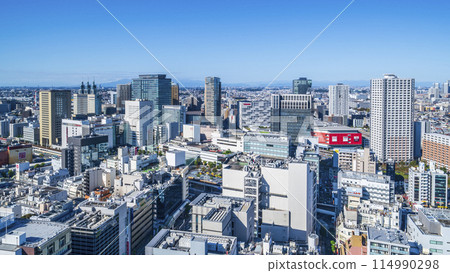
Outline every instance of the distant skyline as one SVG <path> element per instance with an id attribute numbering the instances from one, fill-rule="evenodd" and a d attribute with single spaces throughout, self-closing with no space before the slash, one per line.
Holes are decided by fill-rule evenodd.
<path id="1" fill-rule="evenodd" d="M 351 0 L 282 1 L 138 1 L 100 0 L 181 82 L 202 82 L 207 75 L 220 77 L 223 85 L 253 83 L 258 86 L 268 83 L 348 4 Z M 63 1 L 37 1 L 15 0 L 0 3 L 0 34 L 2 38 L 0 45 L 0 86 L 75 86 L 81 82 L 95 79 L 97 83 L 105 83 L 134 78 L 140 74 L 167 73 L 95 0 Z M 337 83 L 368 82 L 372 78 L 382 77 L 386 73 L 393 73 L 400 77 L 415 78 L 418 83 L 442 82 L 450 78 L 450 51 L 447 47 L 450 43 L 448 12 L 450 5 L 448 1 L 418 1 L 356 0 L 274 83 L 280 85 L 302 76 L 312 79 L 314 87 L 321 82 Z"/>

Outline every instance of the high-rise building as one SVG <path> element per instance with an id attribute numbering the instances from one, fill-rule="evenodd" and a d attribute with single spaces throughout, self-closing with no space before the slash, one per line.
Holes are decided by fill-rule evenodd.
<path id="1" fill-rule="evenodd" d="M 274 94 L 271 98 L 271 132 L 282 132 L 290 136 L 293 144 L 298 143 L 297 138 L 300 136 L 311 136 L 312 118 L 313 108 L 311 95 L 291 94 Z"/>
<path id="2" fill-rule="evenodd" d="M 68 148 L 62 149 L 61 156 L 61 162 L 62 168 L 68 169 L 71 176 L 75 175 L 79 175 L 89 168 L 99 167 L 101 162 L 107 158 L 108 154 L 108 136 L 102 136 L 91 135 L 87 136 L 78 136 L 70 137 L 68 141 Z"/>
<path id="3" fill-rule="evenodd" d="M 441 83 L 434 83 L 428 90 L 428 94 L 430 98 L 440 98 L 441 93 L 440 84 Z"/>
<path id="4" fill-rule="evenodd" d="M 47 90 L 45 91 L 40 91 L 39 95 L 40 97 L 40 113 L 39 117 L 40 129 L 40 144 L 43 146 L 51 146 L 56 144 L 59 145 L 61 144 L 61 123 L 62 119 L 66 118 L 70 118 L 71 114 L 71 90 Z"/>
<path id="5" fill-rule="evenodd" d="M 427 119 L 422 121 L 415 121 L 414 124 L 414 158 L 416 159 L 421 157 L 422 155 L 422 143 L 423 137 L 425 133 L 430 133 L 431 128 L 430 127 L 430 123 Z"/>
<path id="6" fill-rule="evenodd" d="M 380 161 L 384 162 L 390 159 L 396 161 L 411 161 L 413 158 L 413 146 L 414 142 L 413 127 L 413 107 L 415 84 L 415 80 L 411 78 L 401 79 L 392 74 L 387 74 L 381 79 L 371 79 L 371 107 L 370 146 L 377 156 Z"/>
<path id="7" fill-rule="evenodd" d="M 74 94 L 73 97 L 73 114 L 74 116 L 81 115 L 87 115 L 88 113 L 88 101 L 87 94 Z"/>
<path id="8" fill-rule="evenodd" d="M 205 94 L 204 92 L 205 99 L 205 117 L 211 124 L 215 125 L 219 125 L 221 122 L 221 85 L 220 78 L 216 77 L 205 77 Z"/>
<path id="9" fill-rule="evenodd" d="M 180 104 L 179 97 L 179 85 L 176 83 L 172 83 L 171 87 L 172 101 L 171 105 L 178 105 Z"/>
<path id="10" fill-rule="evenodd" d="M 423 137 L 422 146 L 423 150 L 422 159 L 429 161 L 434 161 L 438 167 L 445 167 L 448 171 L 450 168 L 450 136 L 448 135 L 433 133 L 426 133 Z"/>
<path id="11" fill-rule="evenodd" d="M 443 83 L 443 93 L 442 91 L 443 96 L 449 96 L 450 94 L 450 80 L 447 80 L 447 81 Z"/>
<path id="12" fill-rule="evenodd" d="M 153 121 L 155 125 L 161 123 L 161 118 L 163 105 L 171 105 L 172 101 L 171 83 L 171 79 L 166 77 L 166 75 L 162 74 L 153 74 L 149 75 L 139 75 L 139 78 L 132 80 L 132 84 L 131 88 L 132 92 L 131 96 L 133 100 L 139 99 L 140 100 L 147 100 L 153 102 L 153 109 L 155 112 L 155 117 Z"/>
<path id="13" fill-rule="evenodd" d="M 154 142 L 152 141 L 153 129 L 153 119 L 154 121 L 153 110 L 154 108 L 153 101 L 137 100 L 135 101 L 125 101 L 125 113 L 124 120 L 126 124 L 125 135 L 126 133 L 126 143 L 133 146 L 143 146 L 150 145 Z"/>
<path id="14" fill-rule="evenodd" d="M 162 124 L 175 122 L 178 126 L 178 133 L 184 132 L 183 131 L 183 124 L 186 124 L 186 107 L 181 105 L 165 105 L 163 107 Z"/>
<path id="15" fill-rule="evenodd" d="M 336 115 L 336 116 L 340 115 L 344 116 L 344 115 L 348 117 L 349 107 L 348 103 L 349 101 L 349 87 L 348 85 L 344 85 L 341 83 L 336 84 L 338 85 L 330 85 L 329 88 L 329 115 Z"/>
<path id="16" fill-rule="evenodd" d="M 308 90 L 311 88 L 312 84 L 312 80 L 308 79 L 304 77 L 300 77 L 299 79 L 294 79 L 293 82 L 293 94 L 307 94 Z"/>
<path id="17" fill-rule="evenodd" d="M 116 86 L 117 98 L 117 102 L 116 106 L 117 108 L 117 112 L 121 113 L 124 111 L 125 107 L 125 101 L 127 100 L 131 100 L 131 84 L 119 84 Z"/>

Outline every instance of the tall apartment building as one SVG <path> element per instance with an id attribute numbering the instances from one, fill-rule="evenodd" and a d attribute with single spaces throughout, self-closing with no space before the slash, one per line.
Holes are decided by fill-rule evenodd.
<path id="1" fill-rule="evenodd" d="M 413 147 L 414 141 L 413 128 L 413 106 L 415 86 L 415 80 L 411 78 L 401 79 L 392 74 L 387 74 L 381 79 L 371 79 L 371 105 L 370 146 L 377 156 L 380 161 L 384 162 L 388 160 L 400 161 L 404 161 L 408 162 L 413 160 Z"/>
<path id="2" fill-rule="evenodd" d="M 205 91 L 204 95 L 205 107 L 205 117 L 207 121 L 214 125 L 221 125 L 221 83 L 220 78 L 216 77 L 205 77 Z"/>
<path id="3" fill-rule="evenodd" d="M 242 129 L 247 127 L 251 128 L 252 127 L 260 128 L 258 127 L 270 127 L 271 105 L 270 101 L 266 100 L 260 100 L 256 101 L 239 101 L 239 127 Z"/>
<path id="4" fill-rule="evenodd" d="M 161 119 L 163 105 L 171 105 L 172 101 L 171 84 L 171 79 L 166 77 L 166 75 L 162 74 L 151 74 L 149 75 L 139 75 L 139 78 L 132 80 L 131 91 L 132 89 L 132 94 L 131 98 L 134 100 L 143 100 L 152 101 L 153 103 L 154 117 L 153 122 L 155 125 L 160 123 Z"/>
<path id="5" fill-rule="evenodd" d="M 430 170 L 426 170 L 424 162 L 420 162 L 418 168 L 411 167 L 409 171 L 408 196 L 408 200 L 414 204 L 419 204 L 419 205 L 443 208 L 447 207 L 447 174 L 440 170 L 436 170 L 434 162 L 430 162 Z"/>
<path id="6" fill-rule="evenodd" d="M 297 138 L 300 136 L 310 136 L 312 127 L 312 119 L 313 107 L 311 95 L 291 94 L 274 94 L 271 98 L 271 132 L 282 132 L 290 136 L 291 140 L 294 144 L 298 143 Z"/>
<path id="7" fill-rule="evenodd" d="M 443 85 L 443 96 L 449 96 L 450 94 L 450 80 L 448 80 L 444 82 Z"/>
<path id="8" fill-rule="evenodd" d="M 172 100 L 171 104 L 174 105 L 178 105 L 180 104 L 179 95 L 179 85 L 176 83 L 172 83 L 171 88 L 171 98 Z"/>
<path id="9" fill-rule="evenodd" d="M 116 106 L 117 108 L 117 112 L 120 113 L 124 112 L 125 106 L 125 101 L 130 100 L 131 100 L 131 84 L 119 84 L 116 86 L 117 98 L 117 102 Z"/>
<path id="10" fill-rule="evenodd" d="M 312 84 L 312 80 L 308 79 L 304 77 L 300 77 L 299 79 L 294 79 L 293 82 L 293 89 L 292 87 L 293 94 L 307 94 L 308 90 L 311 88 Z"/>
<path id="11" fill-rule="evenodd" d="M 450 136 L 448 135 L 433 133 L 428 133 L 423 136 L 422 147 L 423 151 L 422 152 L 422 159 L 429 161 L 434 161 L 438 167 L 444 167 L 448 170 L 450 170 Z"/>
<path id="12" fill-rule="evenodd" d="M 310 168 L 310 164 L 303 162 L 279 162 L 270 163 L 255 167 L 247 166 L 243 167 L 237 163 L 231 164 L 223 167 L 223 196 L 246 197 L 255 199 L 255 222 L 257 236 L 262 237 L 267 233 L 271 233 L 274 241 L 286 241 L 291 240 L 306 241 L 309 234 L 314 231 L 315 204 L 316 200 L 314 190 L 315 173 Z"/>
<path id="13" fill-rule="evenodd" d="M 70 118 L 71 114 L 71 90 L 47 90 L 39 92 L 40 104 L 40 113 L 39 117 L 40 129 L 40 145 L 44 146 L 61 145 L 61 121 L 66 118 Z"/>
<path id="14" fill-rule="evenodd" d="M 329 115 L 341 116 L 345 116 L 344 115 L 348 117 L 349 113 L 349 87 L 348 85 L 344 85 L 341 83 L 336 84 L 338 85 L 330 85 L 329 88 Z"/>
<path id="15" fill-rule="evenodd" d="M 126 124 L 125 135 L 126 133 L 126 143 L 133 146 L 140 146 L 140 147 L 152 144 L 153 126 L 154 113 L 153 112 L 154 106 L 152 101 L 137 100 L 135 101 L 125 101 L 125 113 L 124 120 Z"/>

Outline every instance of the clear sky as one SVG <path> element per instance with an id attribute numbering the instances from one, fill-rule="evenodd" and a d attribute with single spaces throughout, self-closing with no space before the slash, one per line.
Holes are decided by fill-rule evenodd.
<path id="1" fill-rule="evenodd" d="M 223 83 L 269 83 L 351 0 L 270 1 L 258 0 L 223 1 L 127 0 L 102 0 L 103 4 L 139 39 L 145 44 L 180 81 L 202 81 L 205 76 L 220 76 Z M 143 73 L 166 73 L 162 67 L 94 0 L 63 1 L 59 0 L 2 0 L 0 5 L 0 85 L 51 85 L 74 84 L 94 78 L 99 83 L 131 78 Z M 441 82 L 450 78 L 450 1 L 406 0 L 356 0 L 298 60 L 281 75 L 279 81 L 287 81 L 300 76 L 306 76 L 314 81 L 330 81 L 367 80 L 388 73 L 394 73 L 401 77 L 414 77 L 418 81 L 432 81 Z"/>

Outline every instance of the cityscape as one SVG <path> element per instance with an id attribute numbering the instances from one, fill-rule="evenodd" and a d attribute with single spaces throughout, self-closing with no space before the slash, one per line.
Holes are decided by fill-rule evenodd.
<path id="1" fill-rule="evenodd" d="M 327 27 L 344 19 L 358 1 L 344 1 L 319 34 L 272 80 L 242 84 L 239 79 L 228 80 L 214 70 L 186 81 L 180 80 L 132 32 L 120 19 L 120 9 L 107 9 L 110 1 L 93 1 L 99 12 L 130 40 L 156 65 L 142 73 L 130 73 L 110 81 L 95 73 L 79 76 L 77 82 L 48 84 L 44 81 L 31 84 L 21 81 L 14 84 L 0 81 L 0 255 L 334 255 L 450 255 L 450 80 L 418 77 L 408 71 L 385 71 L 361 80 L 331 80 L 310 76 L 307 68 L 297 69 L 289 66 L 322 36 L 327 36 Z M 289 79 L 281 76 L 287 68 L 292 70 Z"/>

